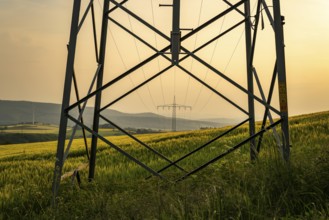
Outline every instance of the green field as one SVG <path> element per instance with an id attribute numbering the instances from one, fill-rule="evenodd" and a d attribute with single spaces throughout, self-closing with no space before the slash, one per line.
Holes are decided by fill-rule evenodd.
<path id="1" fill-rule="evenodd" d="M 52 125 L 37 123 L 39 124 L 20 124 L 4 126 L 0 126 L 0 145 L 30 143 L 42 142 L 53 141 L 58 139 L 58 125 Z M 104 136 L 113 136 L 124 135 L 119 130 L 110 128 L 100 128 L 99 133 Z M 132 133 L 156 133 L 159 132 L 154 130 L 148 129 L 143 129 L 127 128 Z M 81 129 L 77 129 L 74 138 L 82 138 L 83 134 Z M 68 128 L 68 137 L 72 132 L 73 128 Z M 87 137 L 91 137 L 90 133 L 86 133 Z"/>
<path id="2" fill-rule="evenodd" d="M 58 126 L 54 125 L 42 124 L 15 124 L 17 125 L 0 126 L 0 145 L 11 144 L 25 143 L 38 142 L 43 142 L 48 141 L 57 140 L 58 130 Z"/>
<path id="3" fill-rule="evenodd" d="M 56 142 L 4 145 L 0 145 L 0 219 L 329 219 L 329 112 L 294 117 L 290 120 L 291 136 L 291 160 L 288 165 L 282 161 L 271 132 L 267 133 L 264 137 L 263 147 L 257 161 L 250 163 L 248 146 L 246 145 L 187 179 L 176 183 L 173 181 L 183 175 L 182 171 L 173 167 L 161 173 L 166 179 L 155 177 L 145 180 L 149 173 L 116 151 L 101 143 L 98 149 L 95 181 L 87 182 L 87 169 L 81 172 L 82 185 L 80 189 L 75 180 L 67 179 L 62 181 L 56 208 L 51 207 L 51 187 L 55 158 Z M 140 135 L 135 135 L 146 142 L 152 147 L 172 160 L 175 160 L 203 143 L 224 132 L 227 128 L 196 131 Z M 246 126 L 217 141 L 191 157 L 177 164 L 187 170 L 192 170 L 241 141 L 248 135 Z M 107 138 L 155 170 L 169 163 L 156 156 L 140 145 L 124 136 L 111 136 Z M 87 162 L 82 139 L 76 139 L 74 143 L 69 157 L 64 166 L 64 172 L 70 171 Z"/>

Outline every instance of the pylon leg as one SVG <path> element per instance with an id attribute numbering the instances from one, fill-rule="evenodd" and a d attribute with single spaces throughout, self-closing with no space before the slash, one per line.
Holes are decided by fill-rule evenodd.
<path id="1" fill-rule="evenodd" d="M 251 31 L 250 10 L 250 2 L 249 0 L 244 3 L 244 7 L 246 19 L 245 26 L 245 30 L 246 52 L 247 75 L 248 91 L 249 93 L 248 98 L 248 102 L 249 124 L 249 135 L 250 137 L 254 135 L 255 133 L 255 118 L 254 99 L 252 95 L 253 93 L 254 95 L 253 76 L 252 68 L 251 55 L 252 42 L 251 35 Z M 250 142 L 250 156 L 251 160 L 255 160 L 257 156 L 256 151 L 255 139 L 251 139 Z"/>
<path id="2" fill-rule="evenodd" d="M 288 112 L 287 89 L 286 74 L 284 42 L 283 26 L 284 22 L 284 18 L 281 14 L 280 5 L 280 0 L 273 0 L 274 27 L 275 35 L 276 48 L 277 64 L 278 78 L 279 94 L 279 98 L 281 117 L 282 121 L 281 125 L 282 133 L 282 152 L 283 158 L 287 161 L 289 161 L 290 155 L 290 139 L 289 135 Z"/>
<path id="3" fill-rule="evenodd" d="M 103 83 L 103 76 L 105 60 L 106 44 L 107 38 L 108 24 L 108 20 L 107 13 L 109 9 L 109 0 L 104 0 L 103 10 L 102 27 L 101 33 L 100 50 L 99 61 L 100 69 L 97 78 L 97 89 L 101 88 Z M 97 136 L 94 135 L 92 136 L 91 147 L 90 163 L 89 170 L 89 180 L 92 180 L 94 177 L 96 160 L 97 140 L 98 140 Z M 99 125 L 100 113 L 99 113 L 101 102 L 101 92 L 102 91 L 98 92 L 95 98 L 94 116 L 93 123 L 93 129 L 97 134 L 99 129 Z"/>
<path id="4" fill-rule="evenodd" d="M 65 143 L 67 126 L 68 121 L 66 109 L 70 106 L 70 98 L 74 67 L 75 54 L 76 48 L 79 19 L 81 0 L 74 0 L 73 11 L 72 16 L 70 36 L 66 69 L 63 97 L 62 102 L 60 122 L 57 149 L 56 158 L 52 188 L 53 198 L 53 206 L 56 202 L 56 196 L 57 196 L 60 184 L 62 170 L 63 164 Z"/>

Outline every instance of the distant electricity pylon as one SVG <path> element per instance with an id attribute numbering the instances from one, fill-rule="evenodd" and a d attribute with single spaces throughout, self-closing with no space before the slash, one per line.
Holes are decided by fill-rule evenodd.
<path id="1" fill-rule="evenodd" d="M 35 106 L 33 106 L 32 113 L 32 125 L 36 124 L 35 123 Z"/>
<path id="2" fill-rule="evenodd" d="M 157 109 L 162 108 L 162 109 L 169 108 L 167 109 L 172 109 L 172 131 L 176 131 L 176 119 L 177 119 L 176 115 L 177 107 L 180 111 L 181 108 L 185 110 L 188 109 L 192 110 L 192 107 L 190 106 L 178 104 L 177 105 L 175 97 L 174 95 L 174 99 L 172 104 L 162 105 L 157 106 Z"/>

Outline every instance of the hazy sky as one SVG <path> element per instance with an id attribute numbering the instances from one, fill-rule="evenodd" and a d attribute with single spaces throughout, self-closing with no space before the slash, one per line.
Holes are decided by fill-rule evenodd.
<path id="1" fill-rule="evenodd" d="M 21 100 L 60 103 L 62 98 L 68 39 L 73 1 L 63 0 L 0 0 L 0 100 Z M 325 0 L 281 0 L 282 12 L 286 19 L 285 34 L 289 110 L 291 115 L 329 110 L 329 1 Z M 151 111 L 170 116 L 170 111 L 163 109 L 157 110 L 156 106 L 171 103 L 175 95 L 177 103 L 192 106 L 192 111 L 179 113 L 183 117 L 241 117 L 239 112 L 179 70 L 174 68 L 117 104 L 112 108 L 127 112 L 140 112 Z M 243 28 L 241 27 L 219 41 L 196 54 L 244 86 L 246 81 L 244 50 Z M 114 24 L 110 24 L 105 75 L 106 82 L 133 66 L 154 53 L 117 28 Z M 86 94 L 93 74 L 96 68 L 93 45 L 91 38 L 90 16 L 88 15 L 86 25 L 80 32 L 75 69 L 80 83 L 81 94 Z M 182 0 L 181 28 L 194 28 L 228 7 L 220 1 L 208 0 Z M 171 9 L 158 7 L 159 3 L 170 3 L 170 0 L 140 0 L 129 0 L 127 7 L 161 30 L 165 34 L 169 35 L 171 26 Z M 255 64 L 266 94 L 275 59 L 273 55 L 274 48 L 273 33 L 265 16 L 265 29 L 259 32 L 259 43 L 256 51 Z M 182 65 L 246 109 L 247 109 L 246 96 L 231 86 L 199 63 L 189 58 Z M 139 83 L 145 78 L 150 77 L 170 63 L 160 57 L 104 93 L 104 104 L 112 100 Z M 236 13 L 232 13 L 185 42 L 183 46 L 191 50 L 241 20 L 241 16 Z M 132 18 L 118 10 L 112 16 L 128 28 L 133 30 L 158 49 L 167 46 L 167 42 L 143 27 Z M 99 14 L 101 10 L 100 1 L 95 0 L 95 11 Z M 258 106 L 257 112 L 264 110 Z M 270 6 L 271 1 L 266 0 Z"/>

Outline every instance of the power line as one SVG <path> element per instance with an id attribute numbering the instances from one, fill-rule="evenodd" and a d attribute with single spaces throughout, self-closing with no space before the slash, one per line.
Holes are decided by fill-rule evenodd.
<path id="1" fill-rule="evenodd" d="M 166 103 L 164 93 L 163 86 L 162 75 L 159 76 L 160 82 L 161 91 L 162 93 L 163 103 Z M 153 4 L 153 0 L 149 0 L 151 1 L 151 7 L 152 11 L 151 9 L 152 15 L 152 23 L 155 28 L 154 10 Z M 157 50 L 158 48 L 158 44 L 157 37 L 156 33 L 154 33 L 154 37 Z M 158 70 L 159 71 L 161 70 L 160 65 L 159 58 L 157 58 Z"/>
<path id="2" fill-rule="evenodd" d="M 211 58 L 209 63 L 210 63 L 211 66 L 214 57 L 215 51 L 216 51 L 219 40 L 218 38 L 215 43 L 215 45 L 212 52 Z M 201 93 L 204 87 L 201 85 L 200 84 L 200 88 L 196 99 L 193 105 L 194 106 L 196 105 L 199 99 Z M 224 24 L 226 16 L 226 14 L 223 18 L 223 21 L 220 28 L 219 34 L 223 33 L 222 32 L 222 31 Z M 206 72 L 205 76 L 203 80 L 204 82 L 207 78 L 209 71 L 209 67 L 206 71 Z"/>
<path id="3" fill-rule="evenodd" d="M 204 0 L 202 0 L 199 8 L 198 22 L 197 25 L 198 27 L 200 24 L 201 16 L 203 5 Z M 189 75 L 188 79 L 188 83 L 186 91 L 184 100 L 184 104 L 186 104 L 187 97 L 189 90 L 190 85 L 190 81 L 191 77 Z M 198 33 L 196 33 L 196 35 L 194 43 L 193 50 L 196 48 L 197 39 L 198 37 Z M 193 67 L 194 59 L 192 59 L 190 67 L 190 72 L 191 72 Z"/>
<path id="4" fill-rule="evenodd" d="M 116 49 L 120 58 L 121 61 L 126 71 L 128 69 L 124 61 L 121 53 L 118 47 L 115 39 L 112 32 L 110 31 L 109 31 L 113 41 Z M 144 106 L 144 107 L 150 111 L 149 107 L 146 105 L 144 101 L 141 97 L 138 91 L 136 89 L 136 92 L 141 102 Z M 136 87 L 134 82 L 133 81 L 130 75 L 128 77 L 133 87 Z"/>
<path id="5" fill-rule="evenodd" d="M 139 61 L 140 62 L 141 62 L 141 58 L 139 50 L 137 45 L 136 38 L 134 38 L 134 42 L 138 57 Z M 147 89 L 153 105 L 156 109 L 156 105 L 155 103 L 152 95 L 150 91 L 149 85 L 147 83 Z M 128 14 L 129 26 L 130 24 L 130 29 L 133 33 L 133 29 L 130 17 Z M 144 80 L 146 80 L 146 75 L 144 69 L 144 67 L 141 67 L 142 73 L 143 71 Z M 128 6 L 127 7 L 128 9 Z"/>
<path id="6" fill-rule="evenodd" d="M 120 59 L 126 71 L 128 69 L 126 64 L 125 63 L 121 53 L 119 49 L 116 41 L 114 37 L 112 32 L 108 26 L 108 28 L 109 32 L 112 38 L 116 49 L 118 53 Z M 148 111 L 150 111 L 149 107 L 146 105 L 144 101 L 141 97 L 138 91 L 136 91 L 137 94 L 141 102 Z M 135 87 L 135 85 L 130 75 L 128 77 L 133 87 Z M 103 7 L 102 6 L 99 1 L 99 0 L 98 1 L 98 3 L 101 10 L 102 10 Z M 129 14 L 128 17 L 129 19 Z"/>
<path id="7" fill-rule="evenodd" d="M 245 31 L 244 29 L 240 36 L 231 55 L 228 61 L 228 62 L 225 67 L 223 72 L 225 75 L 225 73 L 227 69 L 230 64 L 233 57 L 240 42 Z M 206 106 L 208 105 L 210 100 L 214 94 L 215 93 L 211 93 L 208 98 L 206 102 L 200 110 L 199 112 L 203 111 Z M 221 81 L 221 77 L 220 79 L 218 79 L 215 87 L 213 88 L 216 89 L 217 89 L 218 86 L 220 81 Z"/>
<path id="8" fill-rule="evenodd" d="M 176 68 L 174 68 L 174 97 L 176 94 Z"/>
<path id="9" fill-rule="evenodd" d="M 228 61 L 228 62 L 225 67 L 223 73 L 225 74 L 226 71 L 231 62 L 232 59 L 241 40 L 244 33 L 245 33 L 245 29 L 244 29 L 241 34 L 231 55 Z M 211 93 L 202 108 L 200 108 L 199 112 L 203 111 L 206 106 L 208 105 L 210 100 L 214 94 L 215 93 Z M 215 87 L 213 88 L 216 89 L 217 89 L 218 86 L 220 81 L 221 81 L 221 77 L 217 82 Z M 252 12 L 254 12 L 256 5 L 257 1 L 256 1 L 253 7 Z"/>

